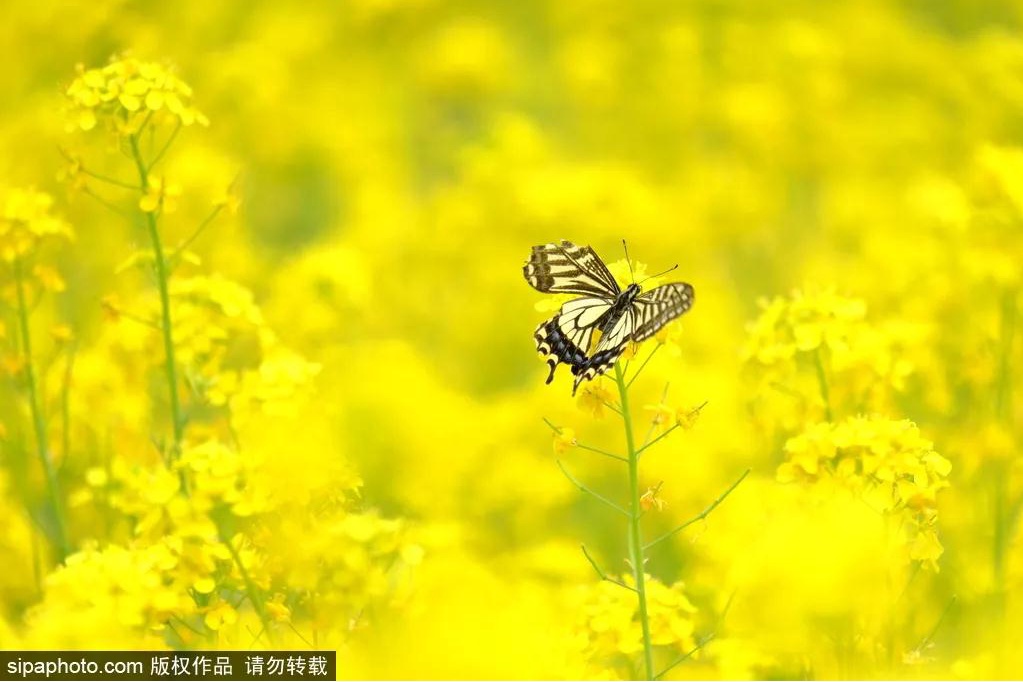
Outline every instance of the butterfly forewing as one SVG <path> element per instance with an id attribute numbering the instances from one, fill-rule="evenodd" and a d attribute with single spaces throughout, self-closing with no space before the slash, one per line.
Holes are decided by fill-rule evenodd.
<path id="1" fill-rule="evenodd" d="M 694 292 L 692 287 L 685 283 L 670 283 L 658 287 L 638 297 L 634 303 L 636 314 L 635 324 L 630 340 L 640 342 L 654 335 L 667 324 L 690 309 L 694 300 Z"/>
<path id="2" fill-rule="evenodd" d="M 533 247 L 529 260 L 523 268 L 525 277 L 531 286 L 544 293 L 563 293 L 605 297 L 613 300 L 620 292 L 619 286 L 602 261 L 589 246 L 581 247 L 567 241 L 563 241 L 559 244 L 550 243 Z"/>

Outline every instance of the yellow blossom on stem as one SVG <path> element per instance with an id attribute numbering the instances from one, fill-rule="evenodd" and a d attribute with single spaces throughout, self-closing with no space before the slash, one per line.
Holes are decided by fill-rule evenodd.
<path id="1" fill-rule="evenodd" d="M 643 407 L 644 411 L 652 413 L 651 424 L 656 427 L 666 428 L 675 422 L 676 410 L 663 402 L 655 404 L 650 404 Z"/>
<path id="2" fill-rule="evenodd" d="M 613 405 L 614 397 L 613 392 L 601 376 L 587 383 L 580 391 L 577 402 L 579 409 L 590 414 L 598 419 L 603 418 L 609 405 Z"/>
<path id="3" fill-rule="evenodd" d="M 878 417 L 855 417 L 836 423 L 827 422 L 811 425 L 785 443 L 786 461 L 779 465 L 777 475 L 778 482 L 828 485 L 839 484 L 857 493 L 869 504 L 880 512 L 901 520 L 901 525 L 907 534 L 910 558 L 935 571 L 942 549 L 934 529 L 937 521 L 936 494 L 947 486 L 951 463 L 935 451 L 931 442 L 922 437 L 917 427 L 907 420 L 891 420 Z"/>
<path id="4" fill-rule="evenodd" d="M 678 408 L 675 412 L 675 423 L 684 430 L 689 430 L 694 427 L 702 411 L 703 405 L 685 408 Z"/>
<path id="5" fill-rule="evenodd" d="M 65 91 L 69 101 L 69 127 L 90 130 L 102 121 L 118 132 L 125 135 L 137 133 L 145 121 L 169 120 L 179 125 L 188 126 L 193 124 L 208 125 L 208 119 L 192 105 L 192 89 L 168 68 L 155 62 L 147 62 L 131 57 L 124 57 L 113 61 L 104 67 L 87 69 L 80 64 L 77 69 L 78 74 Z"/>
<path id="6" fill-rule="evenodd" d="M 42 242 L 56 238 L 70 241 L 73 237 L 73 232 L 69 224 L 52 213 L 53 198 L 49 195 L 32 189 L 11 189 L 0 195 L 0 254 L 0 258 L 9 263 L 36 250 Z"/>
<path id="7" fill-rule="evenodd" d="M 147 213 L 154 213 L 158 212 L 169 213 L 173 212 L 177 205 L 177 198 L 181 193 L 180 187 L 166 182 L 165 177 L 149 178 L 149 183 L 145 193 L 139 201 L 139 209 Z"/>
<path id="8" fill-rule="evenodd" d="M 664 482 L 660 482 L 657 486 L 647 489 L 640 498 L 640 505 L 644 511 L 648 511 L 655 509 L 659 512 L 664 510 L 667 506 L 667 502 L 658 495 Z"/>
<path id="9" fill-rule="evenodd" d="M 554 454 L 559 455 L 578 445 L 575 432 L 572 428 L 562 428 L 554 433 L 553 444 Z"/>

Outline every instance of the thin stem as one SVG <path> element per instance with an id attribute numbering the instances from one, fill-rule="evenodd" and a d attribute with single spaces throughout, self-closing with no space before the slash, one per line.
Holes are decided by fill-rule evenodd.
<path id="1" fill-rule="evenodd" d="M 186 249 L 198 238 L 220 213 L 223 209 L 222 205 L 214 208 L 186 240 L 176 247 L 169 257 L 170 269 L 176 268 L 179 260 Z"/>
<path id="2" fill-rule="evenodd" d="M 149 165 L 150 170 L 155 167 L 165 154 L 170 147 L 182 127 L 181 121 L 178 120 L 177 124 L 165 143 L 153 158 Z"/>
<path id="3" fill-rule="evenodd" d="M 715 638 L 715 633 L 711 633 L 711 634 L 702 639 L 694 648 L 679 657 L 658 673 L 653 678 L 655 681 L 660 679 L 671 670 L 694 655 L 698 651 Z"/>
<path id="4" fill-rule="evenodd" d="M 570 482 L 580 490 L 592 496 L 599 501 L 623 515 L 630 516 L 629 512 L 607 498 L 591 489 L 569 473 L 560 460 L 556 460 L 556 463 L 562 472 Z"/>
<path id="5" fill-rule="evenodd" d="M 56 547 L 58 563 L 62 563 L 70 551 L 66 531 L 65 517 L 57 478 L 47 443 L 47 432 L 35 370 L 32 349 L 28 310 L 26 301 L 22 261 L 17 256 L 13 262 L 22 350 L 25 358 L 25 370 L 28 387 L 29 398 L 38 456 L 44 472 L 55 524 L 55 537 L 53 541 Z"/>
<path id="6" fill-rule="evenodd" d="M 653 433 L 657 426 L 656 420 L 652 420 L 651 424 L 643 440 L 644 445 L 640 447 L 641 451 L 648 444 Z M 662 404 L 666 402 L 668 393 L 670 386 L 670 382 L 667 382 L 663 391 L 660 402 Z M 627 372 L 627 365 L 626 370 Z"/>
<path id="7" fill-rule="evenodd" d="M 596 448 L 576 442 L 575 447 L 595 453 L 613 459 L 623 462 L 627 461 L 625 458 L 619 455 Z M 558 427 L 544 417 L 543 420 L 555 433 L 560 435 L 562 432 L 562 428 Z"/>
<path id="8" fill-rule="evenodd" d="M 590 554 L 584 545 L 580 546 L 586 558 L 601 580 L 607 581 L 624 588 L 635 593 L 636 590 L 632 587 L 619 580 L 609 577 L 599 566 Z"/>
<path id="9" fill-rule="evenodd" d="M 676 423 L 670 427 L 651 441 L 637 449 L 636 454 L 639 455 L 647 449 L 666 437 L 680 426 Z"/>
<path id="10" fill-rule="evenodd" d="M 648 549 L 680 532 L 692 524 L 704 519 L 748 476 L 752 469 L 747 468 L 744 472 L 732 485 L 706 508 L 696 516 L 647 544 L 643 549 Z"/>
<path id="11" fill-rule="evenodd" d="M 70 394 L 72 378 L 77 349 L 77 344 L 73 341 L 68 351 L 61 391 L 61 418 L 62 440 L 62 463 L 67 463 L 70 453 Z"/>
<path id="12" fill-rule="evenodd" d="M 172 424 L 173 442 L 171 457 L 172 461 L 178 457 L 183 437 L 184 425 L 178 392 L 177 369 L 173 339 L 173 329 L 171 316 L 168 273 L 167 265 L 158 229 L 155 212 L 145 212 L 146 223 L 153 246 L 155 265 L 161 304 L 161 325 L 165 354 L 165 370 L 168 387 Z M 130 146 L 140 179 L 143 195 L 148 187 L 148 169 L 141 155 L 136 134 L 129 137 Z M 185 473 L 181 472 L 183 487 L 187 492 L 185 484 Z"/>
<path id="13" fill-rule="evenodd" d="M 263 628 L 271 645 L 275 645 L 273 633 L 270 627 L 270 622 L 266 613 L 265 607 L 258 591 L 232 542 L 225 540 L 224 543 L 228 549 L 243 579 L 247 595 L 257 613 Z"/>
<path id="14" fill-rule="evenodd" d="M 140 187 L 95 172 L 84 168 L 80 168 L 82 173 L 97 180 L 122 188 L 138 191 Z"/>
<path id="15" fill-rule="evenodd" d="M 996 384 L 995 407 L 996 416 L 1002 420 L 1009 421 L 1012 410 L 1011 376 L 1012 372 L 1011 360 L 1016 326 L 1017 308 L 1016 300 L 1017 295 L 1015 290 L 1008 290 L 1003 295 L 1001 306 L 1000 341 L 1002 346 L 1000 350 L 998 379 Z"/>
<path id="16" fill-rule="evenodd" d="M 78 159 L 77 159 L 65 149 L 61 147 L 57 150 L 69 164 L 76 165 L 78 171 L 95 179 L 109 184 L 127 189 L 138 191 L 140 188 L 127 182 L 123 181 L 86 169 Z"/>
<path id="17" fill-rule="evenodd" d="M 641 495 L 639 479 L 639 455 L 635 447 L 631 417 L 628 400 L 628 386 L 620 363 L 615 363 L 615 378 L 619 389 L 621 412 L 625 431 L 629 470 L 630 514 L 629 512 L 629 535 L 630 553 L 639 608 L 639 614 L 642 633 L 644 653 L 645 679 L 654 679 L 653 661 L 653 648 L 650 629 L 645 586 L 645 570 L 644 547 L 642 543 L 640 521 L 642 513 L 640 501 Z"/>
<path id="18" fill-rule="evenodd" d="M 627 462 L 627 459 L 618 455 L 595 448 L 577 442 L 576 447 L 622 462 Z"/>
<path id="19" fill-rule="evenodd" d="M 922 639 L 915 649 L 915 651 L 922 652 L 927 645 L 931 642 L 950 611 L 957 601 L 957 597 L 953 595 L 930 632 Z"/>
<path id="20" fill-rule="evenodd" d="M 602 404 L 609 409 L 617 414 L 621 416 L 623 414 L 621 408 L 617 405 L 615 405 L 605 400 L 601 400 Z"/>
<path id="21" fill-rule="evenodd" d="M 818 381 L 823 402 L 824 402 L 826 418 L 829 422 L 833 421 L 833 416 L 828 384 L 825 370 L 821 356 L 819 346 L 814 353 L 814 359 Z"/>
<path id="22" fill-rule="evenodd" d="M 646 358 L 627 383 L 625 388 L 631 387 L 632 384 L 640 374 L 654 355 L 664 344 L 659 341 L 654 348 Z"/>
<path id="23" fill-rule="evenodd" d="M 84 187 L 82 190 L 84 194 L 92 198 L 109 210 L 119 215 L 128 220 L 132 219 L 122 208 L 109 201 L 88 187 Z"/>

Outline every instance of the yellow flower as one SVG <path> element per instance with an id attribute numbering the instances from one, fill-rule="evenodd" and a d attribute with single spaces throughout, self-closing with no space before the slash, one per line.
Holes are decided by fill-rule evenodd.
<path id="1" fill-rule="evenodd" d="M 80 64 L 77 69 L 78 75 L 67 88 L 69 129 L 91 130 L 102 120 L 112 130 L 124 135 L 136 135 L 143 124 L 159 125 L 167 120 L 186 127 L 195 123 L 208 126 L 208 119 L 191 104 L 192 90 L 166 67 L 152 62 L 145 62 L 130 57 L 115 60 L 102 68 L 86 69 Z"/>
<path id="2" fill-rule="evenodd" d="M 570 428 L 563 428 L 554 433 L 553 445 L 554 453 L 558 455 L 562 454 L 568 450 L 578 445 L 574 430 Z"/>
<path id="3" fill-rule="evenodd" d="M 0 202 L 0 259 L 11 262 L 35 250 L 41 243 L 55 238 L 70 241 L 73 237 L 73 232 L 67 223 L 51 213 L 53 199 L 47 194 L 31 189 L 11 189 L 4 193 Z M 55 280 L 51 278 L 50 283 L 54 284 Z"/>
<path id="4" fill-rule="evenodd" d="M 657 486 L 647 489 L 640 498 L 640 505 L 644 511 L 649 511 L 654 508 L 659 512 L 664 510 L 667 506 L 667 502 L 663 498 L 659 497 L 659 492 L 664 482 L 660 482 Z"/>
<path id="5" fill-rule="evenodd" d="M 45 291 L 56 293 L 63 292 L 66 288 L 66 284 L 59 272 L 55 269 L 49 266 L 41 264 L 36 264 L 33 268 L 33 275 L 35 279 Z"/>
<path id="6" fill-rule="evenodd" d="M 678 408 L 675 413 L 675 423 L 684 430 L 691 430 L 700 416 L 705 403 L 694 407 L 686 408 Z"/>
<path id="7" fill-rule="evenodd" d="M 74 336 L 71 327 L 65 324 L 58 324 L 51 327 L 50 332 L 51 337 L 58 343 L 67 343 L 73 340 Z"/>
<path id="8" fill-rule="evenodd" d="M 165 178 L 150 178 L 145 194 L 138 203 L 140 210 L 149 213 L 161 212 L 166 213 L 173 212 L 177 204 L 176 199 L 181 193 L 181 189 L 176 185 L 166 183 Z"/>
<path id="9" fill-rule="evenodd" d="M 607 385 L 603 377 L 599 377 L 584 385 L 577 399 L 577 404 L 580 409 L 591 414 L 598 419 L 604 417 L 607 405 L 614 404 L 614 394 Z"/>
<path id="10" fill-rule="evenodd" d="M 225 601 L 219 601 L 207 611 L 204 617 L 204 623 L 212 630 L 217 631 L 225 627 L 234 623 L 238 620 L 238 613 L 235 608 Z"/>
<path id="11" fill-rule="evenodd" d="M 282 594 L 278 594 L 264 604 L 267 612 L 274 621 L 283 623 L 290 622 L 291 618 L 291 611 L 284 602 L 286 596 Z"/>
<path id="12" fill-rule="evenodd" d="M 910 558 L 933 570 L 937 570 L 937 560 L 942 550 L 933 527 L 937 524 L 936 494 L 949 486 L 947 477 L 951 470 L 951 463 L 933 450 L 933 444 L 923 437 L 913 423 L 906 420 L 891 420 L 878 417 L 855 417 L 836 423 L 827 422 L 811 425 L 785 443 L 786 460 L 777 468 L 776 479 L 783 483 L 801 482 L 808 485 L 820 485 L 823 490 L 832 485 L 840 485 L 855 492 L 872 508 L 902 522 L 908 533 L 906 540 Z"/>

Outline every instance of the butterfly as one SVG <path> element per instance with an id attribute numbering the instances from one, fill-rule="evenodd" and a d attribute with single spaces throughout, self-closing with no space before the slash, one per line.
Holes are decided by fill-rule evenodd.
<path id="1" fill-rule="evenodd" d="M 556 315 L 540 324 L 533 333 L 537 348 L 551 369 L 546 384 L 551 383 L 558 363 L 567 364 L 576 377 L 572 392 L 574 396 L 580 384 L 604 373 L 613 366 L 630 342 L 640 342 L 654 335 L 667 324 L 691 308 L 695 292 L 689 284 L 680 282 L 661 285 L 643 294 L 639 284 L 633 283 L 622 290 L 600 257 L 588 246 L 581 246 L 562 240 L 559 244 L 551 243 L 532 247 L 529 259 L 523 269 L 526 281 L 539 292 L 559 294 L 577 294 L 581 296 L 565 303 Z M 599 339 L 594 344 L 594 333 L 599 331 Z"/>

